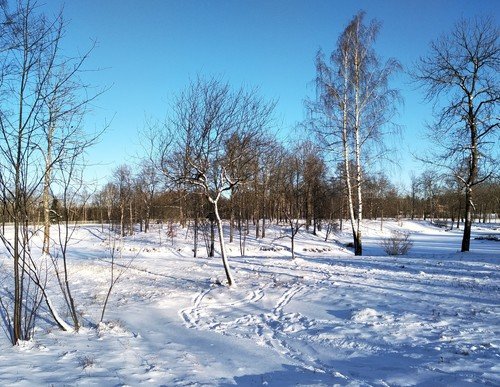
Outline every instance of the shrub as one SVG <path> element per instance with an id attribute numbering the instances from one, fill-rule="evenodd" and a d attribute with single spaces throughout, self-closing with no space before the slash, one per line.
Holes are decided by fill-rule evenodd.
<path id="1" fill-rule="evenodd" d="M 88 369 L 86 368 L 91 368 L 95 366 L 95 358 L 90 356 L 83 356 L 78 359 L 79 365 L 83 370 Z"/>
<path id="2" fill-rule="evenodd" d="M 381 245 L 385 252 L 389 255 L 403 255 L 408 253 L 412 247 L 413 243 L 408 232 L 403 232 L 393 231 L 390 237 L 384 238 Z"/>

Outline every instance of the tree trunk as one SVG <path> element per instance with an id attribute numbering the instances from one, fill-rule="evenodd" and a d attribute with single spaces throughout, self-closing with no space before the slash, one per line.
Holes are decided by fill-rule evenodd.
<path id="1" fill-rule="evenodd" d="M 461 249 L 462 252 L 466 252 L 470 251 L 471 228 L 472 222 L 472 210 L 473 206 L 472 197 L 472 190 L 470 187 L 466 187 L 465 204 L 465 219 L 463 235 Z"/>
<path id="2" fill-rule="evenodd" d="M 24 120 L 23 115 L 24 91 L 24 87 L 21 87 L 19 98 L 19 108 L 18 119 L 19 121 L 17 135 L 17 139 L 16 160 L 14 164 L 15 170 L 15 177 L 14 184 L 15 188 L 14 197 L 14 246 L 13 250 L 14 268 L 14 302 L 13 325 L 13 332 L 12 341 L 15 346 L 22 338 L 22 331 L 21 327 L 22 323 L 23 297 L 22 285 L 23 281 L 22 277 L 24 273 L 20 269 L 20 237 L 19 232 L 22 225 L 21 194 L 22 194 L 21 183 L 21 166 L 22 150 L 24 135 L 23 130 L 23 124 Z M 22 84 L 23 86 L 26 75 L 26 69 L 23 67 L 22 78 Z"/>
<path id="3" fill-rule="evenodd" d="M 245 256 L 246 237 L 247 236 L 246 231 L 242 230 L 243 226 L 243 223 L 241 217 L 241 212 L 238 220 L 239 240 L 240 248 L 240 252 L 241 256 Z"/>
<path id="4" fill-rule="evenodd" d="M 130 201 L 129 206 L 129 229 L 130 227 L 129 235 L 133 235 L 134 234 L 133 221 L 133 208 L 132 201 Z"/>
<path id="5" fill-rule="evenodd" d="M 234 282 L 230 269 L 228 262 L 227 257 L 224 240 L 222 221 L 219 214 L 218 207 L 218 200 L 211 200 L 213 204 L 216 223 L 217 223 L 219 238 L 221 256 L 227 280 L 229 286 L 233 286 Z"/>
<path id="6" fill-rule="evenodd" d="M 70 312 L 72 317 L 74 329 L 78 333 L 80 326 L 79 322 L 76 308 L 69 283 L 68 272 L 66 252 L 66 246 L 64 246 L 63 260 L 64 268 L 64 280 L 69 306 Z M 66 238 L 69 232 L 69 225 L 68 220 L 65 220 L 66 224 L 65 225 L 65 229 L 66 235 L 63 237 Z"/>
<path id="7" fill-rule="evenodd" d="M 344 211 L 344 196 L 345 195 L 341 194 L 340 204 L 339 213 L 339 227 L 340 231 L 343 231 L 343 227 Z"/>
<path id="8" fill-rule="evenodd" d="M 48 255 L 50 252 L 50 212 L 51 208 L 50 197 L 50 188 L 52 169 L 52 145 L 54 129 L 54 122 L 52 114 L 53 113 L 51 110 L 48 126 L 47 139 L 47 145 L 45 159 L 45 171 L 43 187 L 43 197 L 44 223 L 44 235 L 42 251 L 43 253 Z"/>
<path id="9" fill-rule="evenodd" d="M 345 183 L 346 183 L 348 202 L 348 207 L 350 219 L 351 227 L 353 235 L 353 242 L 355 251 L 355 255 L 358 255 L 359 249 L 358 244 L 360 240 L 357 234 L 356 221 L 354 212 L 353 191 L 350 177 L 349 158 L 349 147 L 347 137 L 347 121 L 345 121 L 345 125 L 343 131 L 343 143 L 344 163 Z"/>
<path id="10" fill-rule="evenodd" d="M 311 224 L 311 220 L 310 201 L 310 193 L 308 189 L 307 192 L 305 194 L 305 211 L 306 227 L 306 231 L 309 232 Z"/>
<path id="11" fill-rule="evenodd" d="M 361 116 L 361 111 L 359 98 L 360 88 L 359 82 L 361 75 L 361 61 L 358 55 L 359 55 L 358 47 L 356 47 L 354 59 L 355 61 L 355 75 L 355 84 L 354 88 L 355 94 L 355 104 L 354 108 L 355 112 L 354 135 L 355 144 L 354 146 L 356 165 L 356 178 L 358 207 L 357 211 L 356 234 L 354 239 L 355 255 L 361 256 L 362 254 L 361 229 L 360 228 L 363 217 L 362 183 L 361 159 L 360 126 Z"/>
<path id="12" fill-rule="evenodd" d="M 144 231 L 146 234 L 149 230 L 150 226 L 150 206 L 148 205 L 146 205 L 146 210 L 144 222 Z"/>
<path id="13" fill-rule="evenodd" d="M 193 253 L 193 257 L 195 258 L 197 257 L 198 241 L 198 217 L 197 214 L 194 218 L 194 240 Z"/>
<path id="14" fill-rule="evenodd" d="M 50 165 L 50 156 L 46 156 L 46 170 L 44 179 L 43 194 L 43 199 L 44 225 L 44 234 L 42 252 L 48 255 L 50 252 Z"/>
<path id="15" fill-rule="evenodd" d="M 125 211 L 124 204 L 121 204 L 120 207 L 120 233 L 123 238 L 125 235 L 124 219 L 125 215 Z"/>
<path id="16" fill-rule="evenodd" d="M 214 247 L 215 233 L 215 222 L 213 218 L 211 218 L 210 221 L 210 244 L 209 257 L 214 257 L 214 251 L 215 245 Z"/>
<path id="17" fill-rule="evenodd" d="M 22 282 L 20 270 L 19 232 L 20 224 L 19 220 L 20 214 L 19 204 L 20 200 L 18 196 L 20 191 L 16 186 L 16 197 L 14 203 L 15 208 L 14 229 L 14 247 L 13 251 L 14 265 L 14 303 L 13 326 L 13 331 L 12 342 L 15 346 L 22 338 L 21 331 L 22 305 Z M 16 180 L 18 173 L 16 170 Z"/>
<path id="18" fill-rule="evenodd" d="M 233 203 L 231 198 L 231 203 L 230 222 L 230 228 L 229 243 L 232 243 L 234 238 L 234 208 Z"/>

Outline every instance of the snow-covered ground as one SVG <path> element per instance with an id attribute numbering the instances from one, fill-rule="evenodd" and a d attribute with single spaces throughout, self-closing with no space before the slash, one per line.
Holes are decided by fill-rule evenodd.
<path id="1" fill-rule="evenodd" d="M 500 241 L 473 239 L 471 253 L 459 253 L 461 230 L 447 231 L 424 222 L 384 222 L 382 232 L 378 221 L 364 223 L 365 256 L 357 257 L 343 245 L 351 240 L 347 233 L 332 234 L 327 243 L 323 235 L 315 236 L 302 229 L 296 240 L 296 259 L 292 261 L 287 238 L 277 238 L 286 230 L 272 225 L 264 239 L 255 240 L 251 233 L 246 239 L 245 256 L 241 257 L 238 236 L 228 247 L 237 286 L 230 288 L 219 285 L 225 278 L 219 257 L 209 258 L 201 247 L 198 258 L 193 258 L 190 230 L 177 228 L 175 238 L 167 237 L 167 227 L 125 238 L 117 258 L 119 272 L 126 269 L 113 291 L 103 324 L 97 324 L 111 275 L 106 237 L 99 225 L 80 226 L 75 235 L 77 243 L 71 247 L 70 279 L 84 326 L 79 333 L 61 332 L 43 312 L 34 339 L 12 348 L 4 324 L 0 319 L 0 386 L 67 385 L 95 386 L 178 385 L 258 385 L 445 386 L 500 385 Z M 407 230 L 415 244 L 407 256 L 389 257 L 383 251 L 379 242 L 393 230 Z M 3 256 L 0 262 L 1 293 L 5 296 L 10 262 Z M 500 235 L 499 225 L 475 225 L 472 235 Z M 50 289 L 54 300 L 58 300 L 53 278 Z"/>

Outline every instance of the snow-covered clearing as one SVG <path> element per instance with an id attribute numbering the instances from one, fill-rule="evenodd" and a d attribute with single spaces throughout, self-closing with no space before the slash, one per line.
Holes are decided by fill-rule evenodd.
<path id="1" fill-rule="evenodd" d="M 228 246 L 237 287 L 229 288 L 219 285 L 225 279 L 220 258 L 192 257 L 191 235 L 179 227 L 174 239 L 167 237 L 166 230 L 156 229 L 147 234 L 139 233 L 124 240 L 118 262 L 126 265 L 133 259 L 112 294 L 103 324 L 97 324 L 109 281 L 110 267 L 104 234 L 99 225 L 80 226 L 76 233 L 77 243 L 72 247 L 70 273 L 75 299 L 82 314 L 84 327 L 77 334 L 61 332 L 44 313 L 38 321 L 39 328 L 33 340 L 16 347 L 10 345 L 4 322 L 0 320 L 0 386 L 60 385 L 103 386 L 141 385 L 320 385 L 383 386 L 414 385 L 437 386 L 500 385 L 500 242 L 490 240 L 473 240 L 471 253 L 459 253 L 461 230 L 446 231 L 423 222 L 404 221 L 401 228 L 396 222 L 385 221 L 383 233 L 379 223 L 366 221 L 363 232 L 366 256 L 356 257 L 343 244 L 350 241 L 348 234 L 333 234 L 329 242 L 302 229 L 296 240 L 296 259 L 292 262 L 288 239 L 275 239 L 286 229 L 272 226 L 265 239 L 255 240 L 252 234 L 247 237 L 245 256 L 241 257 L 238 237 Z M 387 257 L 379 243 L 393 229 L 409 231 L 414 242 L 412 251 L 404 257 Z M 2 256 L 0 264 L 1 295 L 6 296 L 10 262 Z M 498 225 L 475 225 L 472 236 L 500 234 Z M 199 256 L 207 255 L 200 247 Z"/>

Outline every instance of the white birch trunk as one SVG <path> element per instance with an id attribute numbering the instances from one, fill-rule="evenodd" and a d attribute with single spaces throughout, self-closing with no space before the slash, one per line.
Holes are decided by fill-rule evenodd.
<path id="1" fill-rule="evenodd" d="M 228 261 L 227 256 L 225 245 L 224 238 L 222 223 L 219 212 L 218 207 L 218 202 L 219 196 L 215 199 L 209 198 L 210 202 L 214 205 L 214 212 L 216 220 L 218 230 L 220 247 L 222 260 L 223 261 L 223 265 L 229 286 L 234 285 L 234 280 L 231 273 Z"/>
<path id="2" fill-rule="evenodd" d="M 348 134 L 348 80 L 349 82 L 348 68 L 349 64 L 347 55 L 345 55 L 343 63 L 345 72 L 344 77 L 344 91 L 342 111 L 343 111 L 342 134 L 343 153 L 344 163 L 344 170 L 346 182 L 349 215 L 354 242 L 355 246 L 356 246 L 357 237 L 355 219 L 353 197 L 353 192 L 351 180 L 350 164 L 349 161 L 350 150 Z"/>
<path id="3" fill-rule="evenodd" d="M 63 331 L 72 332 L 73 328 L 64 321 L 59 315 L 57 311 L 54 307 L 50 299 L 44 290 L 43 289 L 43 294 L 48 308 L 52 316 L 57 324 Z"/>
<path id="4" fill-rule="evenodd" d="M 355 97 L 354 114 L 355 118 L 354 127 L 354 139 L 355 143 L 354 145 L 356 168 L 356 182 L 358 206 L 357 211 L 356 226 L 355 255 L 362 255 L 361 229 L 360 229 L 362 218 L 363 203 L 362 200 L 362 181 L 361 158 L 360 128 L 361 122 L 360 88 L 361 68 L 360 47 L 357 43 L 354 48 L 354 89 Z M 357 35 L 360 35 L 357 30 Z"/>

